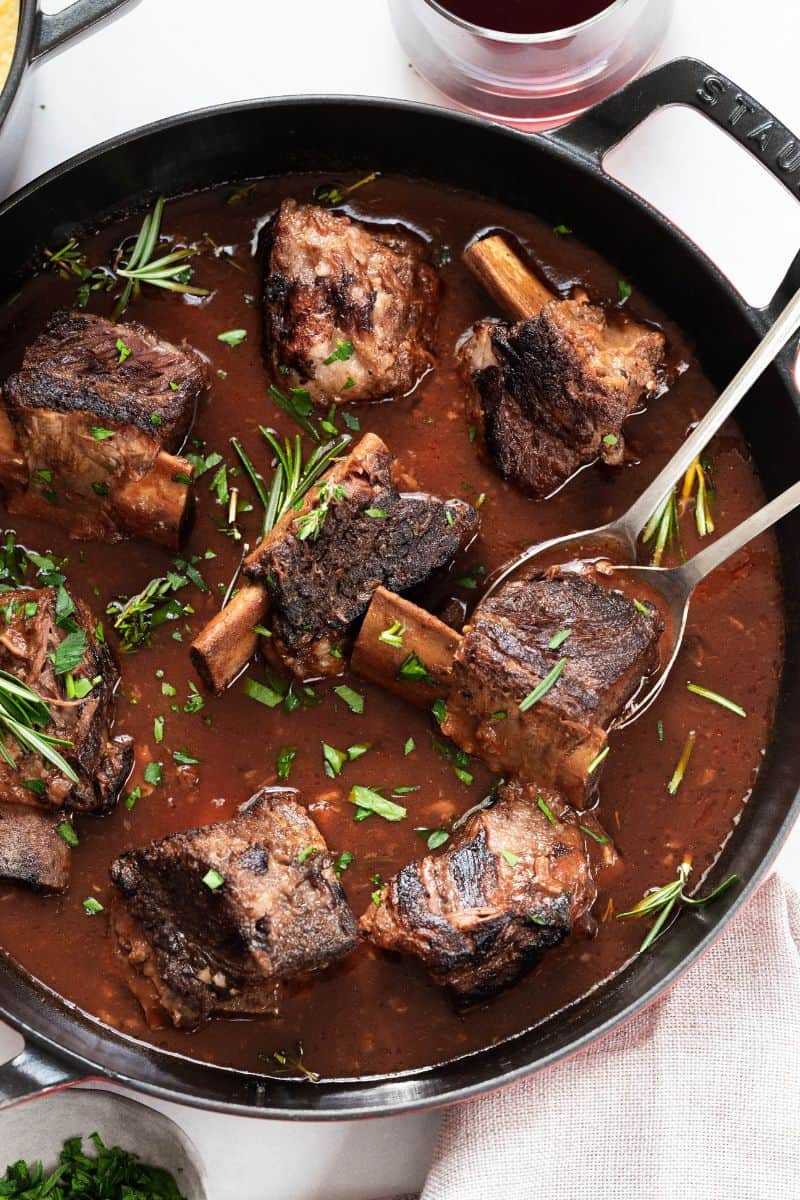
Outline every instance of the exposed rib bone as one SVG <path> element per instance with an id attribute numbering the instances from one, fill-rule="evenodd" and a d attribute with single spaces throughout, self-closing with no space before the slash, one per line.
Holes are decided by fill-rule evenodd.
<path id="1" fill-rule="evenodd" d="M 514 320 L 518 320 L 535 317 L 544 305 L 558 297 L 538 279 L 502 236 L 492 235 L 469 245 L 463 255 L 463 260 L 502 309 Z"/>
<path id="2" fill-rule="evenodd" d="M 259 637 L 253 627 L 263 622 L 269 606 L 268 592 L 264 588 L 255 585 L 242 587 L 228 604 L 206 625 L 191 645 L 190 656 L 193 664 L 206 687 L 216 693 L 222 692 L 236 677 L 256 651 Z"/>

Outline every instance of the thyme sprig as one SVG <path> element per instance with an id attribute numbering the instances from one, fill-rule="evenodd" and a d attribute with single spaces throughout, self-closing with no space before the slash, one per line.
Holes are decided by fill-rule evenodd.
<path id="1" fill-rule="evenodd" d="M 694 906 L 705 905 L 717 897 L 737 880 L 737 875 L 729 875 L 707 895 L 703 897 L 693 897 L 685 895 L 685 889 L 692 869 L 691 858 L 686 855 L 677 870 L 677 879 L 668 884 L 651 889 L 629 910 L 618 914 L 616 918 L 622 920 L 645 917 L 656 916 L 639 949 L 640 953 L 648 949 L 659 936 L 677 905 L 683 904 Z"/>
<path id="2" fill-rule="evenodd" d="M 42 732 L 52 722 L 52 714 L 48 702 L 24 683 L 5 671 L 0 670 L 0 727 L 12 736 L 23 751 L 40 755 L 43 759 L 74 783 L 78 783 L 78 776 L 58 750 L 58 746 L 72 746 L 69 740 Z M 5 743 L 0 740 L 0 756 L 13 769 L 18 765 Z"/>
<path id="3" fill-rule="evenodd" d="M 168 621 L 173 621 L 192 614 L 194 609 L 176 595 L 191 582 L 203 591 L 208 591 L 208 587 L 196 567 L 194 558 L 188 562 L 178 558 L 173 569 L 149 581 L 141 591 L 129 597 L 116 597 L 109 602 L 106 609 L 107 615 L 113 618 L 113 626 L 120 639 L 122 653 L 132 653 L 151 643 L 154 634 L 158 627 Z"/>

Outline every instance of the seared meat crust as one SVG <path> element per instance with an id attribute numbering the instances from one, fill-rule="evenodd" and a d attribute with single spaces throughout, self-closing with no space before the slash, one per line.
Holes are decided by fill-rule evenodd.
<path id="1" fill-rule="evenodd" d="M 23 805 L 0 803 L 0 878 L 17 882 L 41 891 L 62 892 L 68 887 L 70 864 L 70 849 L 55 829 L 62 815 L 53 816 Z"/>
<path id="2" fill-rule="evenodd" d="M 276 214 L 267 237 L 264 299 L 266 351 L 276 384 L 281 388 L 302 387 L 319 406 L 388 398 L 406 393 L 433 364 L 432 345 L 439 291 L 438 278 L 423 257 L 424 245 L 416 236 L 394 230 L 371 231 L 346 215 L 286 199 Z M 352 353 L 341 358 L 343 344 L 352 347 Z"/>
<path id="3" fill-rule="evenodd" d="M 546 303 L 536 317 L 513 324 L 500 321 L 479 321 L 458 354 L 468 385 L 468 416 L 480 433 L 484 447 L 504 477 L 538 499 L 553 492 L 580 467 L 600 457 L 609 464 L 621 463 L 624 450 L 622 427 L 627 417 L 657 390 L 664 363 L 665 339 L 661 333 L 619 316 L 609 317 L 600 307 L 581 300 L 556 300 Z"/>
<path id="4" fill-rule="evenodd" d="M 392 457 L 386 445 L 375 435 L 366 435 L 346 459 L 336 465 L 320 487 L 313 489 L 302 509 L 283 518 L 246 562 L 245 573 L 252 579 L 266 584 L 270 594 L 269 624 L 273 636 L 264 643 L 265 653 L 300 677 L 340 673 L 353 625 L 365 612 L 379 585 L 395 591 L 409 590 L 449 562 L 477 531 L 477 511 L 460 500 L 443 501 L 427 494 L 399 495 L 392 481 Z M 328 507 L 319 535 L 300 540 L 303 520 L 323 503 Z"/>
<path id="5" fill-rule="evenodd" d="M 459 1008 L 486 1000 L 521 977 L 535 965 L 544 950 L 559 943 L 589 911 L 596 894 L 583 840 L 574 816 L 558 794 L 513 780 L 499 789 L 496 803 L 471 817 L 460 836 L 447 851 L 405 865 L 384 889 L 379 906 L 372 904 L 359 921 L 363 933 L 377 946 L 420 958 L 436 983 L 448 988 Z M 551 813 L 553 821 L 537 804 L 540 797 Z"/>
<path id="6" fill-rule="evenodd" d="M 174 1026 L 192 1028 L 216 1012 L 265 1012 L 274 1009 L 277 982 L 323 968 L 349 952 L 356 944 L 356 925 L 318 829 L 290 789 L 262 789 L 233 818 L 168 836 L 155 844 L 125 852 L 111 866 L 111 876 L 122 902 L 113 919 L 122 954 L 151 984 Z M 211 888 L 205 881 L 211 871 L 213 884 L 219 876 L 223 882 Z"/>
<path id="7" fill-rule="evenodd" d="M 484 760 L 494 770 L 538 779 L 563 791 L 573 805 L 582 809 L 591 779 L 587 769 L 606 744 L 606 731 L 657 661 L 658 639 L 663 627 L 651 604 L 642 612 L 622 592 L 607 590 L 580 573 L 550 570 L 511 580 L 477 607 L 454 657 L 451 689 L 442 730 L 462 748 Z M 566 662 L 561 674 L 545 694 L 524 713 L 518 706 L 563 658 Z M 554 634 L 571 629 L 570 636 L 554 649 L 549 646 Z"/>
<path id="8" fill-rule="evenodd" d="M 120 676 L 110 648 L 95 635 L 97 620 L 81 601 L 74 601 L 75 609 L 66 622 L 58 613 L 56 589 L 48 588 L 33 590 L 18 590 L 0 595 L 0 668 L 29 686 L 50 705 L 53 721 L 44 732 L 67 740 L 72 744 L 58 748 L 80 778 L 74 784 L 35 753 L 23 753 L 15 740 L 6 734 L 3 742 L 17 767 L 0 758 L 0 792 L 5 800 L 18 804 L 96 813 L 108 812 L 115 804 L 133 765 L 133 742 L 128 736 L 111 737 L 114 695 Z M 57 675 L 51 656 L 70 631 L 68 625 L 75 625 L 86 637 L 86 653 L 71 673 L 74 679 L 98 680 L 82 700 L 68 700 L 64 673 Z"/>
<path id="9" fill-rule="evenodd" d="M 185 438 L 206 381 L 204 367 L 194 352 L 176 347 L 138 324 L 118 324 L 88 313 L 58 311 L 26 351 L 20 369 L 7 380 L 3 390 L 2 478 L 12 512 L 27 513 L 60 522 L 75 538 L 104 537 L 110 540 L 141 535 L 172 544 L 177 543 L 188 495 L 184 475 L 191 474 L 191 464 L 172 456 Z"/>

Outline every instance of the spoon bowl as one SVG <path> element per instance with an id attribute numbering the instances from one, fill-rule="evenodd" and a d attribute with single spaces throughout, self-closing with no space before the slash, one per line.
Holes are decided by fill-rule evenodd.
<path id="1" fill-rule="evenodd" d="M 698 584 L 719 566 L 752 540 L 800 505 L 800 482 L 797 482 L 729 532 L 712 543 L 692 558 L 678 566 L 668 568 L 609 562 L 595 564 L 595 571 L 613 580 L 615 576 L 635 586 L 638 582 L 650 595 L 658 598 L 659 611 L 666 618 L 661 651 L 661 664 L 656 674 L 650 675 L 612 728 L 619 729 L 629 726 L 649 709 L 663 688 L 679 654 L 685 632 L 692 596 Z"/>

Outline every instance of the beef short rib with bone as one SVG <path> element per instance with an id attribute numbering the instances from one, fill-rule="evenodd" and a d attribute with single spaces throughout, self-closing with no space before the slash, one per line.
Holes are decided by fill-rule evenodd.
<path id="1" fill-rule="evenodd" d="M 263 640 L 268 659 L 301 678 L 340 673 L 349 653 L 354 623 L 365 613 L 376 589 L 383 585 L 397 592 L 412 588 L 449 563 L 478 530 L 477 510 L 457 499 L 444 501 L 431 495 L 398 493 L 392 479 L 393 456 L 381 439 L 368 433 L 306 496 L 301 506 L 287 513 L 245 560 L 244 575 L 254 585 L 242 588 L 227 607 L 207 625 L 192 645 L 192 659 L 206 685 L 218 692 L 234 678 L 256 650 L 255 624 L 267 624 L 272 636 Z"/>
<path id="2" fill-rule="evenodd" d="M 5 381 L 0 409 L 0 483 L 7 494 L 9 511 L 59 523 L 73 538 L 116 541 L 129 537 L 144 537 L 176 549 L 189 518 L 192 464 L 177 454 L 191 424 L 199 397 L 206 385 L 204 367 L 193 351 L 170 344 L 139 324 L 118 324 L 86 312 L 56 311 L 38 337 L 26 349 L 20 369 Z"/>

